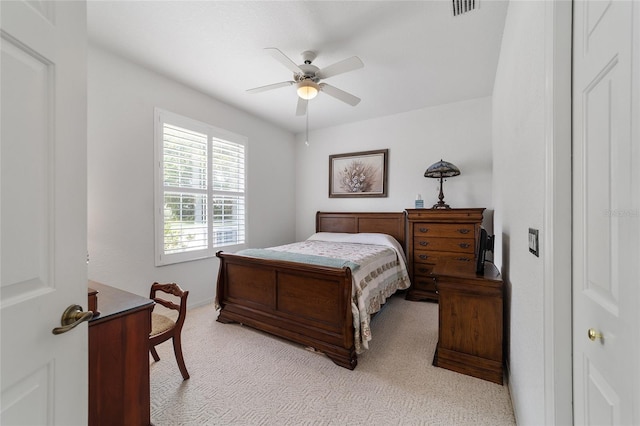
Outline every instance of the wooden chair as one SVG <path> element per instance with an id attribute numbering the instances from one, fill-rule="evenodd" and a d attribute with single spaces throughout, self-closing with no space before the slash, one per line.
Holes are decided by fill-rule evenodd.
<path id="1" fill-rule="evenodd" d="M 157 353 L 155 346 L 169 339 L 173 339 L 173 344 L 175 356 L 184 381 L 190 377 L 185 365 L 182 353 L 181 342 L 181 331 L 186 317 L 187 297 L 189 292 L 181 289 L 180 286 L 174 283 L 166 284 L 160 284 L 156 282 L 151 286 L 150 296 L 156 303 L 173 310 L 178 311 L 178 318 L 174 321 L 164 315 L 152 312 L 152 330 L 150 334 L 150 352 L 157 363 L 160 359 Z M 180 299 L 179 305 L 156 295 L 157 291 L 173 295 Z"/>

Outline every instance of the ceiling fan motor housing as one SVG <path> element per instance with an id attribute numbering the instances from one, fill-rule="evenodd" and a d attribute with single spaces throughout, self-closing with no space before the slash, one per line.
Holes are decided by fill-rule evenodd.
<path id="1" fill-rule="evenodd" d="M 299 82 L 305 80 L 310 80 L 316 83 L 320 80 L 315 75 L 319 68 L 313 65 L 305 63 L 298 66 L 303 72 L 302 74 L 298 73 L 299 74 L 294 74 L 294 81 Z"/>

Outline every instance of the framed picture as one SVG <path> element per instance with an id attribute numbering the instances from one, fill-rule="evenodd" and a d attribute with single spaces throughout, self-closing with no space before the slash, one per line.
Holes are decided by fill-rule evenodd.
<path id="1" fill-rule="evenodd" d="M 388 149 L 333 155 L 329 155 L 329 198 L 350 197 L 387 197 L 387 167 Z"/>

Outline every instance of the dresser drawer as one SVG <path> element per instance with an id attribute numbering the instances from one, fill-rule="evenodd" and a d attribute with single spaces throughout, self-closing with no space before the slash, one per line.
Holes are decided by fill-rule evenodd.
<path id="1" fill-rule="evenodd" d="M 421 250 L 414 250 L 413 257 L 413 263 L 426 263 L 435 264 L 439 257 L 437 252 L 433 252 Z"/>
<path id="2" fill-rule="evenodd" d="M 431 276 L 430 275 L 435 265 L 434 264 L 426 263 L 414 263 L 413 270 L 414 277 L 417 279 L 419 276 L 423 277 L 427 276 Z"/>
<path id="3" fill-rule="evenodd" d="M 443 260 L 449 259 L 453 259 L 461 261 L 471 261 L 475 260 L 474 253 L 452 253 L 454 252 L 449 253 L 435 252 L 419 250 L 414 251 L 413 261 L 414 265 L 427 265 L 425 264 L 433 265 Z"/>
<path id="4" fill-rule="evenodd" d="M 430 250 L 448 252 L 452 252 L 475 253 L 475 240 L 468 238 L 442 238 L 420 237 L 414 237 L 414 244 L 415 250 Z"/>
<path id="5" fill-rule="evenodd" d="M 468 224 L 448 224 L 426 223 L 416 223 L 414 225 L 413 232 L 414 236 L 426 236 L 450 238 L 463 237 L 474 238 L 475 225 L 470 223 Z"/>
<path id="6" fill-rule="evenodd" d="M 437 298 L 436 282 L 432 276 L 416 276 L 412 282 L 414 289 L 432 294 L 434 299 L 438 299 Z"/>

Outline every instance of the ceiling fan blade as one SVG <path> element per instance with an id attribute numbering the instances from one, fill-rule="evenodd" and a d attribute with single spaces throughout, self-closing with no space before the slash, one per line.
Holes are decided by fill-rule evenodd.
<path id="1" fill-rule="evenodd" d="M 277 48 L 264 48 L 272 57 L 278 61 L 295 74 L 304 73 L 299 67 L 298 65 L 293 62 L 293 61 Z"/>
<path id="2" fill-rule="evenodd" d="M 362 61 L 357 56 L 353 56 L 353 57 L 343 60 L 334 64 L 321 69 L 316 72 L 315 75 L 318 78 L 323 79 L 347 72 L 357 69 L 362 68 L 364 65 Z"/>
<path id="3" fill-rule="evenodd" d="M 287 82 L 282 82 L 268 85 L 254 88 L 250 89 L 247 90 L 247 93 L 259 93 L 261 92 L 279 88 L 289 86 L 296 83 L 293 81 L 285 81 Z"/>
<path id="4" fill-rule="evenodd" d="M 325 83 L 320 83 L 320 90 L 335 98 L 340 100 L 352 106 L 356 106 L 361 100 L 361 99 L 355 96 L 335 87 Z"/>
<path id="5" fill-rule="evenodd" d="M 308 100 L 303 99 L 299 97 L 298 96 L 298 101 L 296 111 L 296 115 L 299 116 L 303 116 L 306 114 L 307 110 Z"/>

